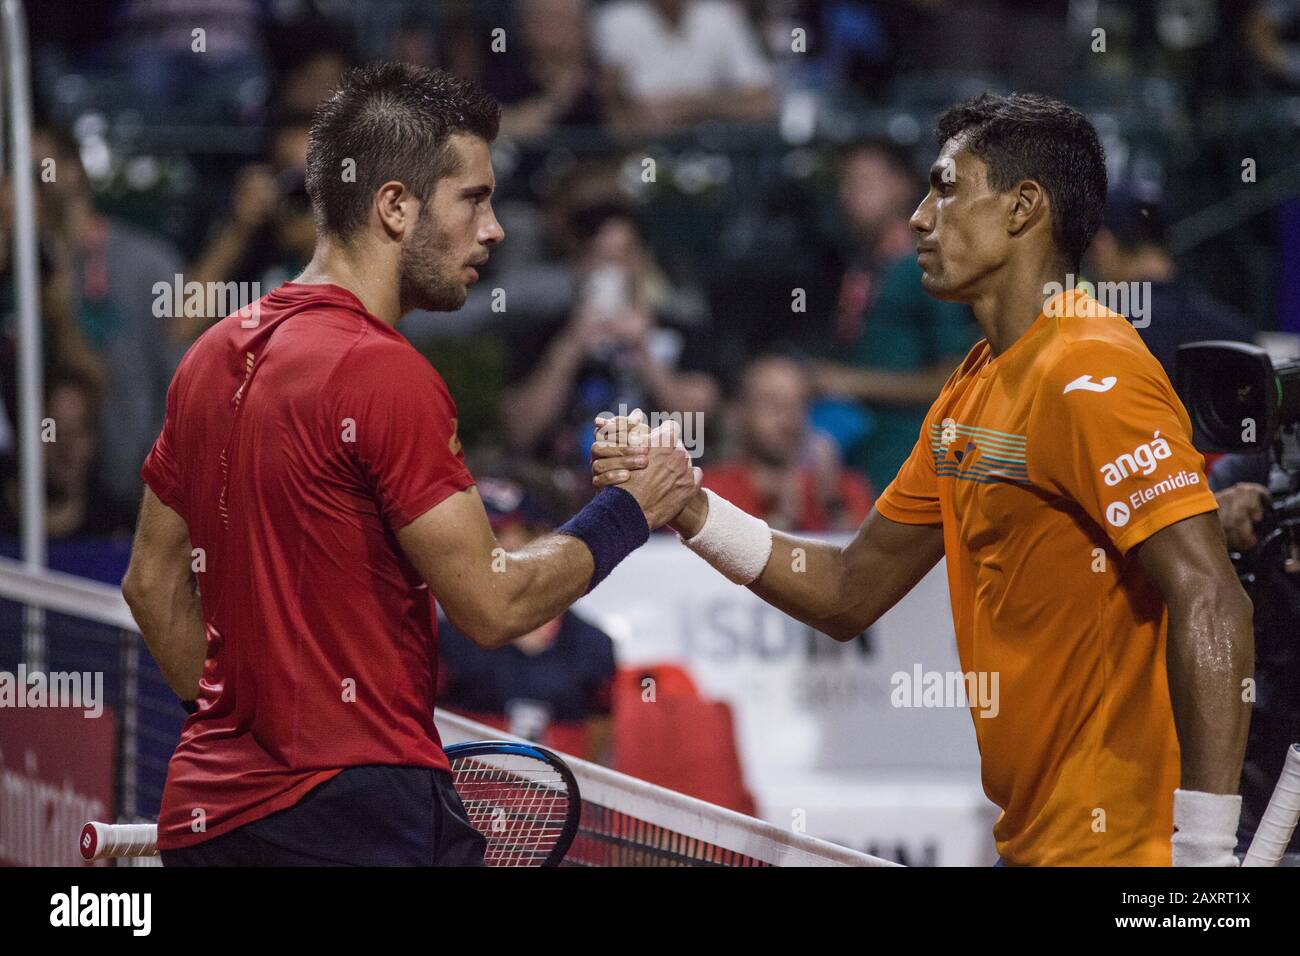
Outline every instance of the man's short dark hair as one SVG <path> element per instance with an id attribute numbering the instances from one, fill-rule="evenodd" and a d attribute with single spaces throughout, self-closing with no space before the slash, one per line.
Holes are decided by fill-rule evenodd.
<path id="1" fill-rule="evenodd" d="M 345 72 L 335 93 L 314 111 L 308 148 L 306 188 L 311 198 L 318 232 L 346 240 L 365 224 L 374 192 L 386 181 L 398 180 L 424 201 L 431 197 L 439 179 L 456 171 L 458 159 L 448 140 L 453 133 L 468 133 L 490 142 L 498 135 L 500 105 L 477 85 L 444 72 L 401 62 L 379 62 Z M 355 171 L 355 183 L 344 175 L 349 168 Z"/>
<path id="2" fill-rule="evenodd" d="M 1051 205 L 1054 241 L 1069 266 L 1076 267 L 1099 226 L 1108 191 L 1104 152 L 1094 127 L 1082 113 L 1062 102 L 1039 94 L 1014 94 L 1007 96 L 984 93 L 951 107 L 937 120 L 936 137 L 941 148 L 950 138 L 961 136 L 965 147 L 987 165 L 990 188 L 1003 193 L 1025 178 L 1042 184 Z"/>

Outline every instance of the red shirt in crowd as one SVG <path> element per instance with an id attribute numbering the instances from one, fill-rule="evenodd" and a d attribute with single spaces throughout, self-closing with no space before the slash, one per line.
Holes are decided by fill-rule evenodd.
<path id="1" fill-rule="evenodd" d="M 752 479 L 750 466 L 742 461 L 704 468 L 702 485 L 727 499 L 747 513 L 766 520 L 777 502 L 764 499 Z M 800 508 L 795 530 L 812 532 L 837 531 L 817 490 L 817 476 L 813 468 L 801 465 L 798 474 Z M 841 470 L 837 484 L 836 494 L 843 510 L 855 528 L 865 519 L 873 504 L 873 496 L 865 479 L 850 470 Z"/>

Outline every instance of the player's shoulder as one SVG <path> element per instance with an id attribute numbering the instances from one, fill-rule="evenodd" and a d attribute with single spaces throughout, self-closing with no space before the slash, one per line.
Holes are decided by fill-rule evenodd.
<path id="1" fill-rule="evenodd" d="M 951 405 L 978 376 L 981 370 L 988 364 L 992 357 L 990 347 L 986 339 L 981 339 L 971 347 L 964 359 L 953 371 L 947 379 L 927 412 L 927 419 L 936 421 L 945 416 Z"/>
<path id="2" fill-rule="evenodd" d="M 185 391 L 194 378 L 209 370 L 229 363 L 234 352 L 222 320 L 218 321 L 203 331 L 186 348 L 176 366 L 170 388 L 181 392 Z"/>
<path id="3" fill-rule="evenodd" d="M 350 387 L 415 397 L 430 390 L 444 396 L 448 391 L 445 382 L 431 363 L 411 342 L 399 334 L 390 335 L 372 328 L 362 328 L 354 343 L 339 356 L 332 380 L 336 387 Z"/>
<path id="4" fill-rule="evenodd" d="M 1083 299 L 1080 311 L 1058 317 L 1049 343 L 1040 354 L 1038 361 L 1042 388 L 1054 394 L 1068 394 L 1073 391 L 1106 392 L 1121 384 L 1151 386 L 1167 385 L 1167 378 L 1158 362 L 1126 318 L 1103 307 L 1089 299 Z"/>

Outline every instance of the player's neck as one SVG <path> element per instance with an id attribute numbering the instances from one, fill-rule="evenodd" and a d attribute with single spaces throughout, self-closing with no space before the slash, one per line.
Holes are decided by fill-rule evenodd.
<path id="1" fill-rule="evenodd" d="M 398 282 L 384 274 L 386 270 L 372 263 L 364 268 L 357 258 L 335 243 L 323 241 L 318 243 L 311 262 L 294 281 L 303 284 L 333 284 L 345 289 L 357 297 L 369 312 L 385 324 L 395 326 L 402 314 L 399 303 Z"/>
<path id="2" fill-rule="evenodd" d="M 1067 286 L 1066 270 L 1054 259 L 1039 261 L 1009 261 L 998 272 L 991 275 L 985 290 L 970 304 L 975 318 L 995 357 L 1007 350 L 1024 334 L 1042 312 L 1053 282 L 1058 289 Z"/>

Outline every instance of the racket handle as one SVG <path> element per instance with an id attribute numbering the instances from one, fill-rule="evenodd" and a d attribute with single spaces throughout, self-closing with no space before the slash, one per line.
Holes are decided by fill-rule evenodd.
<path id="1" fill-rule="evenodd" d="M 1277 866 L 1286 850 L 1300 817 L 1300 744 L 1293 744 L 1288 747 L 1286 761 L 1266 810 L 1262 816 L 1242 865 L 1248 867 Z"/>
<path id="2" fill-rule="evenodd" d="M 153 824 L 108 824 L 90 821 L 83 828 L 78 847 L 84 860 L 90 861 L 115 857 L 143 857 L 157 855 L 157 827 Z"/>

